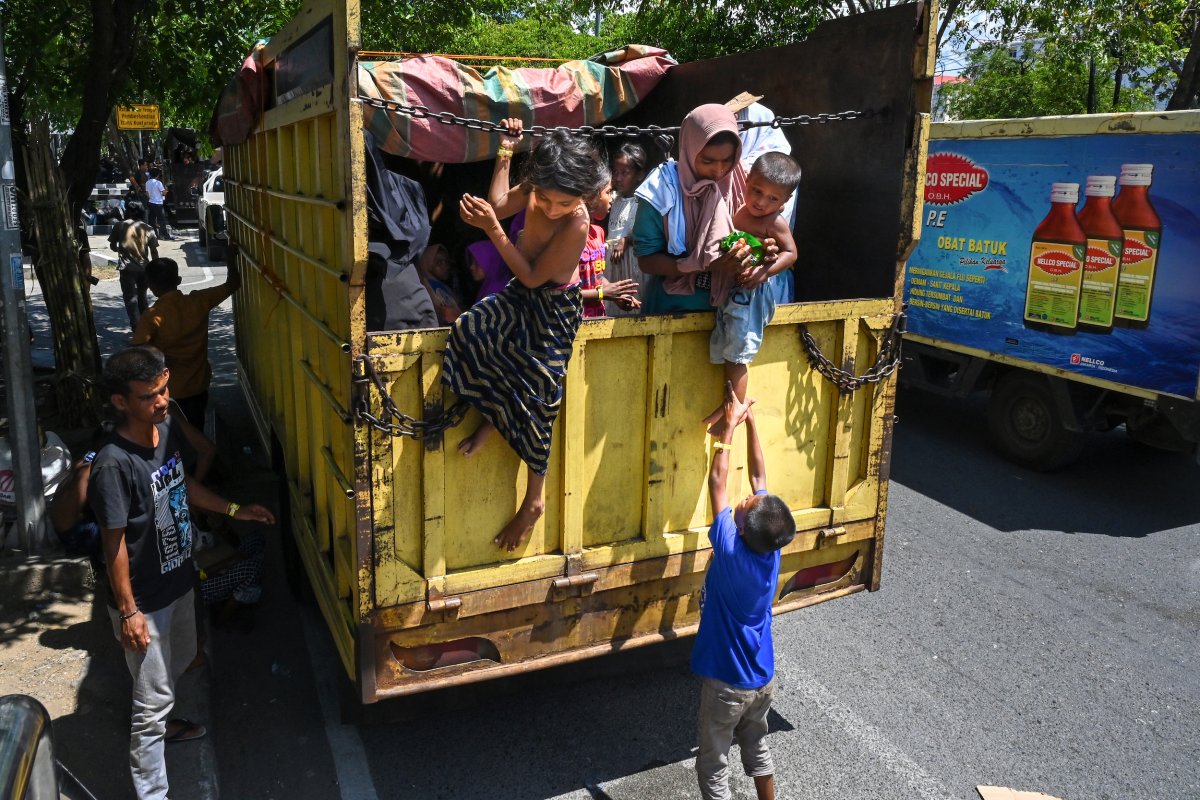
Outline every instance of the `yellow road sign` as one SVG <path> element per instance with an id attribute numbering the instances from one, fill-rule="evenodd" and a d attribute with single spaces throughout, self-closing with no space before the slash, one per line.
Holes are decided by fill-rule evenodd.
<path id="1" fill-rule="evenodd" d="M 119 130 L 159 130 L 161 126 L 159 104 L 139 104 L 119 107 L 116 111 L 117 115 L 117 126 Z"/>

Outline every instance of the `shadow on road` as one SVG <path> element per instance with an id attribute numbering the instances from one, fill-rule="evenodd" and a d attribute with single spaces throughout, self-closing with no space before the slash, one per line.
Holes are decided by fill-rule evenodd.
<path id="1" fill-rule="evenodd" d="M 1127 537 L 1140 537 L 1200 522 L 1200 467 L 1187 455 L 1162 451 L 1139 444 L 1118 431 L 1090 434 L 1085 452 L 1078 462 L 1053 473 L 1037 473 L 1010 463 L 992 450 L 988 442 L 985 399 L 979 396 L 959 401 L 912 390 L 902 390 L 898 402 L 891 479 L 1000 531 L 1039 530 Z"/>

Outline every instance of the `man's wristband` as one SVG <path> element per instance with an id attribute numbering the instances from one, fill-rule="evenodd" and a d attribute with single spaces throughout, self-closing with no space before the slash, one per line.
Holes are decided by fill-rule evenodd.
<path id="1" fill-rule="evenodd" d="M 499 147 L 496 154 L 498 158 L 510 158 L 514 155 L 514 151 L 510 149 L 503 147 Z"/>
<path id="2" fill-rule="evenodd" d="M 603 285 L 599 285 L 597 288 L 598 298 L 599 302 L 604 300 L 604 292 Z"/>
<path id="3" fill-rule="evenodd" d="M 140 609 L 135 608 L 134 610 L 126 614 L 119 614 L 119 619 L 123 622 L 128 620 L 140 613 L 141 613 Z"/>
<path id="4" fill-rule="evenodd" d="M 731 443 L 727 443 L 720 441 L 713 441 L 713 449 L 728 451 L 733 449 L 733 445 Z"/>
<path id="5" fill-rule="evenodd" d="M 237 513 L 241 506 L 237 503 L 231 501 L 228 506 L 226 511 L 226 515 L 231 518 L 235 517 Z"/>

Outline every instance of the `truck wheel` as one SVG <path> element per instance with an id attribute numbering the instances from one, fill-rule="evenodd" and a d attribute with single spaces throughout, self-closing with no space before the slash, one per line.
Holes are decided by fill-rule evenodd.
<path id="1" fill-rule="evenodd" d="M 993 445 L 1008 459 L 1028 468 L 1039 471 L 1051 470 L 1073 462 L 1081 453 L 1085 443 L 1084 433 L 1066 429 L 1047 377 L 1020 371 L 1011 371 L 1001 377 L 992 392 L 988 413 L 988 425 Z"/>

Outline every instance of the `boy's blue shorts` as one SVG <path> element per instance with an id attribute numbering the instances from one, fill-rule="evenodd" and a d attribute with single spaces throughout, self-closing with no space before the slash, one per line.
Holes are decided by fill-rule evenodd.
<path id="1" fill-rule="evenodd" d="M 735 288 L 722 308 L 717 309 L 715 325 L 710 340 L 710 360 L 712 364 L 729 363 L 749 364 L 758 353 L 765 328 L 775 314 L 776 304 L 773 278 L 751 290 Z"/>

